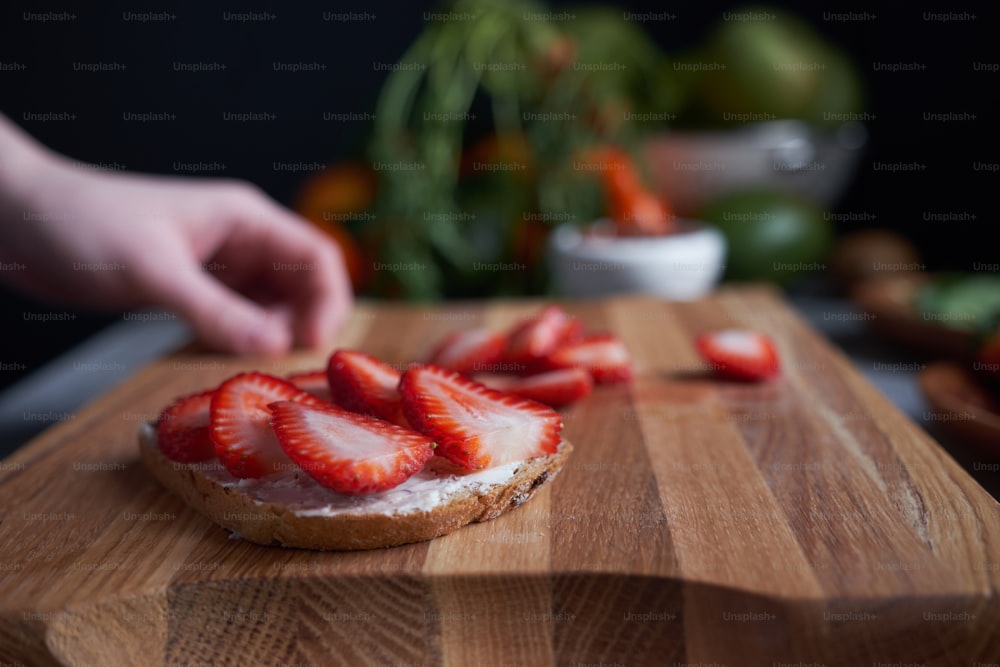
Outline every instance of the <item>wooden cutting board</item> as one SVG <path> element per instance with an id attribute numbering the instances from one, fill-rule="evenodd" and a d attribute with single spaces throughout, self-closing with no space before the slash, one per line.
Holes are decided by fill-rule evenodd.
<path id="1" fill-rule="evenodd" d="M 634 354 L 638 376 L 631 386 L 606 386 L 565 412 L 565 434 L 577 447 L 562 474 L 528 504 L 496 520 L 430 542 L 371 552 L 324 553 L 263 547 L 235 540 L 162 490 L 138 462 L 136 431 L 176 395 L 208 387 L 243 369 L 258 368 L 280 374 L 322 366 L 326 354 L 301 354 L 277 362 L 183 353 L 154 364 L 20 450 L 0 467 L 0 662 L 31 665 L 577 665 L 868 665 L 873 664 L 974 665 L 1000 662 L 1000 507 L 926 435 L 899 412 L 770 290 L 730 290 L 695 303 L 667 303 L 641 298 L 565 304 L 591 328 L 616 331 Z M 422 357 L 441 334 L 456 327 L 505 326 L 538 308 L 536 302 L 494 302 L 429 309 L 361 304 L 336 342 L 398 362 Z M 691 344 L 698 331 L 747 326 L 774 336 L 785 368 L 781 380 L 760 387 L 719 382 L 708 377 Z"/>

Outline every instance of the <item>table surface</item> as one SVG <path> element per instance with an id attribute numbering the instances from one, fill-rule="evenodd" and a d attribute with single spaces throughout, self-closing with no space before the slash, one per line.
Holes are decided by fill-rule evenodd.
<path id="1" fill-rule="evenodd" d="M 565 436 L 575 447 L 570 465 L 519 510 L 429 542 L 367 552 L 331 553 L 267 548 L 231 538 L 142 473 L 137 461 L 135 427 L 171 399 L 252 367 L 280 375 L 323 365 L 326 351 L 302 351 L 281 359 L 241 359 L 189 350 L 155 361 L 11 457 L 0 492 L 0 544 L 5 544 L 0 582 L 0 655 L 6 662 L 78 664 L 170 664 L 195 660 L 209 664 L 565 664 L 617 660 L 627 664 L 795 664 L 858 665 L 890 659 L 936 666 L 995 663 L 1000 656 L 1000 558 L 1000 507 L 924 433 L 894 407 L 770 289 L 726 289 L 701 302 L 673 303 L 637 297 L 565 304 L 591 331 L 615 330 L 633 355 L 637 377 L 630 386 L 608 385 L 564 412 Z M 504 330 L 539 309 L 540 301 L 494 300 L 430 308 L 366 304 L 359 306 L 337 341 L 396 363 L 420 357 L 458 322 Z M 708 375 L 691 342 L 702 331 L 734 326 L 758 329 L 773 337 L 785 366 L 780 380 L 762 385 L 719 382 Z M 75 370 L 98 375 L 106 363 L 126 365 L 121 356 L 113 362 L 76 362 Z M 852 321 L 826 312 L 826 321 Z M 881 361 L 873 370 L 897 368 Z"/>
<path id="2" fill-rule="evenodd" d="M 53 423 L 74 418 L 76 411 L 93 399 L 126 380 L 144 366 L 187 343 L 192 337 L 184 322 L 171 318 L 139 317 L 114 324 L 0 393 L 0 461 Z M 792 307 L 817 330 L 845 352 L 855 367 L 901 411 L 926 430 L 994 497 L 1000 498 L 1000 475 L 989 462 L 947 436 L 930 417 L 930 409 L 917 384 L 917 375 L 927 359 L 879 340 L 870 335 L 861 312 L 847 299 L 830 296 L 808 286 L 791 292 L 787 296 Z"/>

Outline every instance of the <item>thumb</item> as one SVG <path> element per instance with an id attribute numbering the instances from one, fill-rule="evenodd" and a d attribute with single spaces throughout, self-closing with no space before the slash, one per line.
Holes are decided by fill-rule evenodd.
<path id="1" fill-rule="evenodd" d="M 292 333 L 289 321 L 273 313 L 228 288 L 197 265 L 179 271 L 170 276 L 165 286 L 160 284 L 163 304 L 174 310 L 189 322 L 199 339 L 210 347 L 242 354 L 260 354 L 273 355 L 288 352 L 292 343 Z"/>

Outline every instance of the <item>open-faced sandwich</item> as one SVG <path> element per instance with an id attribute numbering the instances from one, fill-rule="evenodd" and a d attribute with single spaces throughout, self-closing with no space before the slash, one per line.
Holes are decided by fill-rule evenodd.
<path id="1" fill-rule="evenodd" d="M 561 470 L 573 447 L 561 437 L 562 417 L 552 406 L 566 405 L 589 394 L 594 384 L 630 380 L 630 358 L 621 342 L 609 335 L 584 336 L 579 322 L 551 306 L 504 334 L 475 329 L 454 332 L 435 348 L 428 363 L 414 363 L 401 370 L 356 350 L 339 349 L 331 355 L 326 371 L 302 373 L 284 379 L 261 373 L 240 373 L 211 390 L 177 399 L 139 433 L 141 457 L 154 476 L 198 511 L 243 538 L 259 544 L 330 550 L 373 549 L 432 539 L 473 522 L 492 519 L 522 504 Z"/>

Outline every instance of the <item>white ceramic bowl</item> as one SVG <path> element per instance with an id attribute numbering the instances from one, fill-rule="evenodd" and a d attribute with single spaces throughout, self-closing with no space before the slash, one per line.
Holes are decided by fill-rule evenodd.
<path id="1" fill-rule="evenodd" d="M 681 225 L 683 231 L 660 237 L 617 237 L 601 235 L 585 235 L 577 225 L 564 224 L 554 229 L 549 240 L 549 259 L 556 288 L 563 295 L 581 298 L 596 297 L 625 293 L 644 293 L 671 300 L 692 300 L 706 295 L 717 283 L 723 271 L 726 252 L 725 238 L 718 230 L 685 220 Z M 610 226 L 609 221 L 598 221 L 594 227 Z"/>

